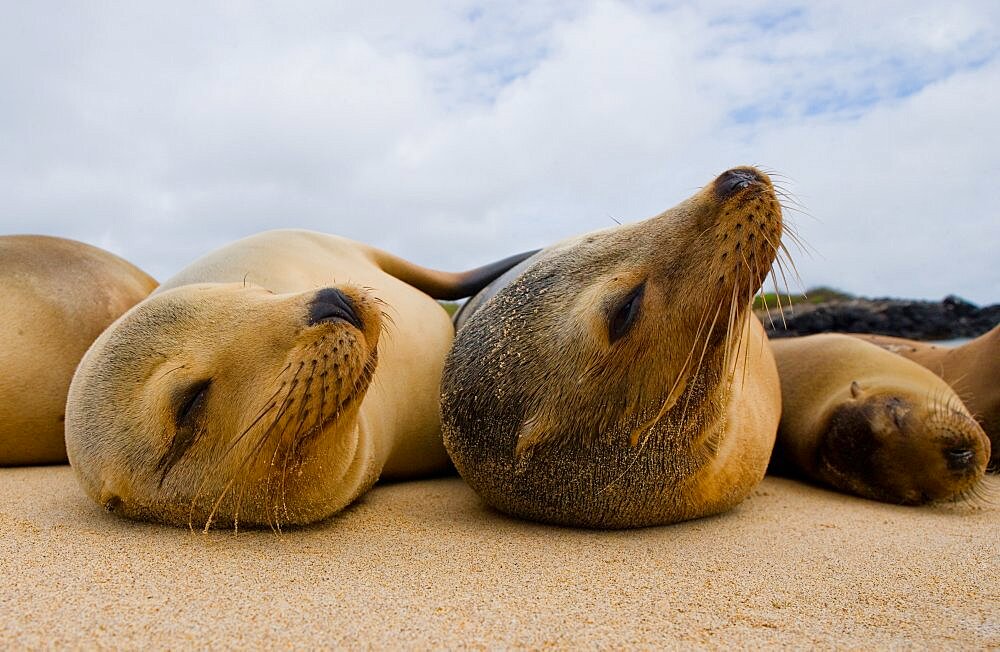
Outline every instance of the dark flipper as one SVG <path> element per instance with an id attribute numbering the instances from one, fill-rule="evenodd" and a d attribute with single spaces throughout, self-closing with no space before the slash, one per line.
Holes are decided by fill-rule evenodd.
<path id="1" fill-rule="evenodd" d="M 421 267 L 380 250 L 372 249 L 372 253 L 376 263 L 387 273 L 421 290 L 436 299 L 445 300 L 456 300 L 470 296 L 478 292 L 516 265 L 536 254 L 538 250 L 520 253 L 469 271 L 457 273 L 444 272 Z"/>

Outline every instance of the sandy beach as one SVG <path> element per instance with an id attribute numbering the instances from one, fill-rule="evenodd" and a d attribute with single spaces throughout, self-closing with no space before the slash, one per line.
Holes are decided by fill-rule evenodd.
<path id="1" fill-rule="evenodd" d="M 899 507 L 853 498 L 783 479 L 767 477 L 751 498 L 729 514 L 673 526 L 610 532 L 558 528 L 514 520 L 485 507 L 458 477 L 380 486 L 340 516 L 313 527 L 277 534 L 267 531 L 193 533 L 187 530 L 126 521 L 102 511 L 81 493 L 69 467 L 0 469 L 0 523 L 4 532 L 0 554 L 0 640 L 15 647 L 256 647 L 575 648 L 579 647 L 698 648 L 781 646 L 832 648 L 987 648 L 1000 646 L 1000 510 L 996 503 L 919 508 Z M 1000 478 L 992 476 L 986 489 L 1000 497 Z"/>

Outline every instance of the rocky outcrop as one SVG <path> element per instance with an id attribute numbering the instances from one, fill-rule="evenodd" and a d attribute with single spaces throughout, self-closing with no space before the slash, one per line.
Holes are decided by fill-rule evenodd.
<path id="1" fill-rule="evenodd" d="M 871 333 L 923 340 L 936 340 L 975 337 L 988 331 L 1000 322 L 1000 303 L 982 308 L 953 295 L 939 302 L 890 299 L 857 299 L 830 301 L 818 304 L 801 303 L 785 309 L 783 321 L 781 311 L 771 309 L 769 318 L 764 310 L 757 311 L 771 337 L 784 337 L 829 332 Z"/>

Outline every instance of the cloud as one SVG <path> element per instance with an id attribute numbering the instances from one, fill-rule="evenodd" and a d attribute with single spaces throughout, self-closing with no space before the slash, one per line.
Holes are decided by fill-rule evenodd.
<path id="1" fill-rule="evenodd" d="M 699 3 L 606 2 L 536 3 L 515 11 L 503 3 L 289 3 L 279 10 L 179 2 L 117 6 L 22 4 L 0 30 L 0 232 L 41 232 L 74 237 L 110 248 L 164 279 L 201 253 L 258 230 L 291 226 L 335 232 L 375 244 L 421 263 L 446 268 L 466 267 L 618 221 L 644 218 L 675 204 L 729 166 L 757 162 L 780 172 L 812 217 L 792 217 L 818 255 L 796 257 L 805 285 L 824 283 L 863 293 L 936 298 L 953 291 L 980 302 L 999 301 L 995 253 L 1000 234 L 993 180 L 1000 164 L 998 51 L 1000 12 L 991 2 Z"/>

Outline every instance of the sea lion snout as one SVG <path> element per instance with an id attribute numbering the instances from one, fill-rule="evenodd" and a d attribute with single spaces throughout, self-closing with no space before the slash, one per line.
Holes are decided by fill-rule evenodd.
<path id="1" fill-rule="evenodd" d="M 340 290 L 336 288 L 323 288 L 317 292 L 309 306 L 308 325 L 313 326 L 322 322 L 343 321 L 349 323 L 359 330 L 364 330 L 364 324 L 353 301 Z"/>
<path id="2" fill-rule="evenodd" d="M 737 167 L 724 172 L 717 177 L 714 183 L 714 190 L 718 199 L 722 201 L 728 198 L 737 192 L 751 185 L 767 185 L 769 182 L 763 174 L 751 167 Z"/>
<path id="3" fill-rule="evenodd" d="M 972 448 L 966 447 L 957 447 L 945 451 L 945 456 L 949 470 L 960 472 L 974 467 L 975 462 L 975 452 Z"/>

